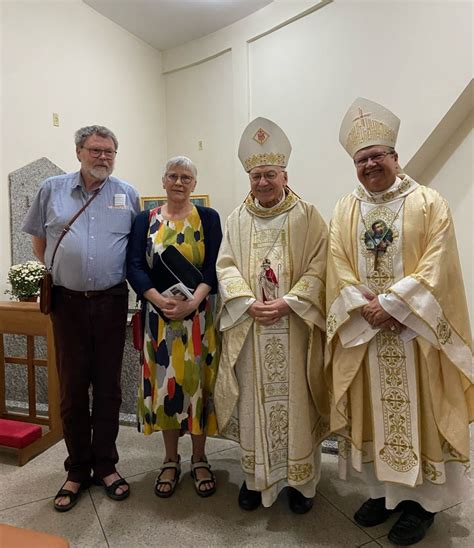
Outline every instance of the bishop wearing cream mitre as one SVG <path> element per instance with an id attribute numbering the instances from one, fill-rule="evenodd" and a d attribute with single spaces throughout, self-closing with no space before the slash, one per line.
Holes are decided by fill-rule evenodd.
<path id="1" fill-rule="evenodd" d="M 244 203 L 235 209 L 227 220 L 225 234 L 217 262 L 217 272 L 222 302 L 220 327 L 223 332 L 222 354 L 215 389 L 215 401 L 218 424 L 221 434 L 240 443 L 242 467 L 245 479 L 239 494 L 239 504 L 243 509 L 252 510 L 261 505 L 270 507 L 282 489 L 288 487 L 289 508 L 295 513 L 305 513 L 311 509 L 320 473 L 320 454 L 319 443 L 327 430 L 328 401 L 323 376 L 323 334 L 325 327 L 325 283 L 327 228 L 315 207 L 301 199 L 289 189 L 286 168 L 291 150 L 290 142 L 279 126 L 264 118 L 257 118 L 247 126 L 242 136 L 238 155 L 249 177 L 250 192 Z"/>
<path id="2" fill-rule="evenodd" d="M 343 478 L 354 476 L 362 478 L 369 488 L 370 497 L 354 515 L 356 522 L 367 527 L 381 524 L 394 512 L 402 513 L 389 532 L 389 540 L 400 545 L 414 544 L 423 538 L 436 513 L 469 497 L 469 422 L 474 413 L 473 370 L 470 328 L 453 224 L 448 204 L 435 190 L 420 185 L 400 171 L 395 146 L 400 120 L 380 104 L 359 97 L 351 106 L 342 123 L 339 140 L 354 162 L 359 183 L 351 194 L 340 199 L 336 206 L 330 230 L 327 287 L 327 375 L 332 384 L 331 429 L 342 437 L 339 446 L 340 473 Z"/>

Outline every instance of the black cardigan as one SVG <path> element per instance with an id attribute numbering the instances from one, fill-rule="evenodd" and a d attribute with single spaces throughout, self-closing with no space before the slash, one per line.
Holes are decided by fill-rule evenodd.
<path id="1" fill-rule="evenodd" d="M 127 251 L 127 278 L 132 288 L 137 294 L 141 300 L 144 292 L 154 287 L 149 275 L 150 271 L 146 258 L 147 239 L 150 211 L 143 211 L 136 216 L 130 233 Z M 219 215 L 214 209 L 202 206 L 196 205 L 203 227 L 205 250 L 204 262 L 200 270 L 203 275 L 203 282 L 211 287 L 211 293 L 217 293 L 217 281 L 215 268 L 217 256 L 222 238 L 222 233 Z"/>

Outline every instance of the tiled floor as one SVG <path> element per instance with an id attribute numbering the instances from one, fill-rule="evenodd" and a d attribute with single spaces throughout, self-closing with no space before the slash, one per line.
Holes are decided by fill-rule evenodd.
<path id="1" fill-rule="evenodd" d="M 239 509 L 236 499 L 242 478 L 238 460 L 238 450 L 232 442 L 214 439 L 209 440 L 207 452 L 218 479 L 218 493 L 209 499 L 200 499 L 194 491 L 189 473 L 190 440 L 187 436 L 181 440 L 181 453 L 183 461 L 183 474 L 175 495 L 170 500 L 158 499 L 153 492 L 153 482 L 164 453 L 160 435 L 145 437 L 131 427 L 121 427 L 118 443 L 121 459 L 118 468 L 131 484 L 131 496 L 123 502 L 115 502 L 107 498 L 101 488 L 93 487 L 83 494 L 77 506 L 70 512 L 62 514 L 53 510 L 52 499 L 66 477 L 61 467 L 66 451 L 62 441 L 21 468 L 16 466 L 12 456 L 0 453 L 0 522 L 61 535 L 67 538 L 73 547 L 218 546 L 322 546 L 326 547 L 363 546 L 368 548 L 390 545 L 386 536 L 396 517 L 379 527 L 363 530 L 352 521 L 352 514 L 366 497 L 361 485 L 338 480 L 336 456 L 323 455 L 323 469 L 314 508 L 304 516 L 291 514 L 284 495 L 270 508 L 248 513 Z M 438 515 L 425 540 L 417 545 L 441 548 L 474 546 L 474 509 L 471 501 L 446 510 Z"/>

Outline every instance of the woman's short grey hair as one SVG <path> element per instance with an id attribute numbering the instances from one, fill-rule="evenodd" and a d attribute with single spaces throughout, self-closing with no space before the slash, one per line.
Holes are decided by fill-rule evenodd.
<path id="1" fill-rule="evenodd" d="M 197 169 L 194 163 L 188 157 L 182 156 L 177 156 L 169 159 L 165 165 L 164 176 L 166 176 L 171 167 L 175 166 L 182 167 L 190 171 L 195 179 L 197 178 Z"/>
<path id="2" fill-rule="evenodd" d="M 97 125 L 92 125 L 81 128 L 75 132 L 75 143 L 77 147 L 82 147 L 87 138 L 93 135 L 98 135 L 99 137 L 112 139 L 116 150 L 118 149 L 118 141 L 114 133 L 106 127 Z"/>

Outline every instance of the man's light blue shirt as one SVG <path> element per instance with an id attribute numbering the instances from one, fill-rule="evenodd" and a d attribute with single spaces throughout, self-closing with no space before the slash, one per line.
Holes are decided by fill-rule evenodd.
<path id="1" fill-rule="evenodd" d="M 139 195 L 135 188 L 126 182 L 110 175 L 101 185 L 99 194 L 73 224 L 59 245 L 53 265 L 53 283 L 77 291 L 93 291 L 107 289 L 124 281 L 126 276 L 126 249 L 133 219 L 140 212 Z M 93 194 L 86 192 L 80 173 L 76 172 L 49 178 L 44 181 L 25 219 L 22 230 L 31 235 L 46 239 L 45 264 L 49 268 L 56 243 L 64 227 Z"/>

